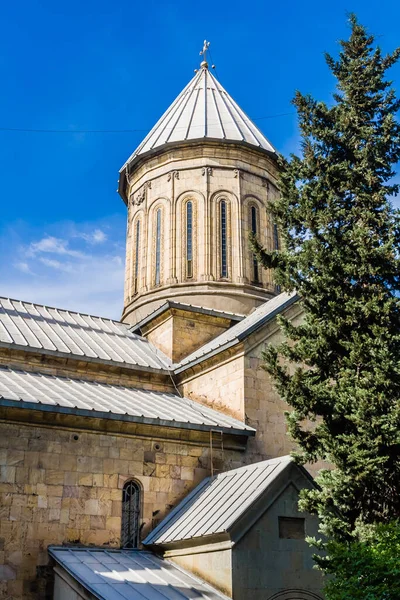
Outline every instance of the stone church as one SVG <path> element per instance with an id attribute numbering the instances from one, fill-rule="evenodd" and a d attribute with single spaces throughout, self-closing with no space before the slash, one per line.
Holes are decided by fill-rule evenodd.
<path id="1" fill-rule="evenodd" d="M 279 232 L 267 213 L 268 203 L 277 196 L 277 154 L 272 145 L 215 78 L 204 57 L 199 70 L 120 170 L 119 192 L 127 208 L 126 274 L 122 319 L 118 321 L 8 298 L 0 298 L 0 599 L 113 600 L 149 599 L 320 600 L 322 577 L 315 569 L 305 537 L 318 532 L 315 518 L 297 511 L 298 490 L 315 485 L 310 474 L 290 460 L 291 443 L 286 432 L 283 404 L 262 366 L 262 349 L 282 339 L 276 319 L 281 312 L 296 323 L 302 318 L 296 294 L 279 293 L 271 273 L 260 268 L 248 245 L 248 234 L 253 231 L 268 249 L 279 249 Z"/>

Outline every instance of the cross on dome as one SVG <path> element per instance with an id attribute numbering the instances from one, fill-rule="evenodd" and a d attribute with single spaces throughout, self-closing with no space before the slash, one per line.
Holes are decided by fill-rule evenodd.
<path id="1" fill-rule="evenodd" d="M 201 55 L 199 56 L 203 56 L 203 60 L 200 66 L 203 68 L 207 68 L 208 67 L 207 58 L 207 52 L 209 48 L 210 44 L 210 42 L 206 40 L 204 40 L 203 45 L 203 47 L 199 54 Z"/>

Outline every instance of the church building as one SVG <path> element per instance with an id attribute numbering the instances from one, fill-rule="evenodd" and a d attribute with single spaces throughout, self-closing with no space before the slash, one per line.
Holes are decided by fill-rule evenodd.
<path id="1" fill-rule="evenodd" d="M 296 294 L 279 293 L 271 272 L 261 269 L 248 244 L 249 233 L 253 232 L 266 248 L 279 250 L 279 233 L 268 212 L 268 204 L 277 197 L 278 161 L 274 147 L 219 83 L 207 64 L 205 43 L 201 67 L 120 170 L 119 192 L 127 208 L 127 229 L 125 286 L 121 321 L 35 304 L 23 299 L 0 298 L 0 598 L 18 600 L 123 600 L 146 599 L 321 600 L 322 576 L 313 566 L 312 553 L 305 536 L 317 535 L 318 520 L 297 510 L 299 490 L 315 485 L 309 472 L 291 461 L 292 443 L 287 435 L 284 412 L 287 408 L 261 364 L 263 348 L 282 340 L 276 316 L 283 314 L 297 324 L 303 313 Z"/>

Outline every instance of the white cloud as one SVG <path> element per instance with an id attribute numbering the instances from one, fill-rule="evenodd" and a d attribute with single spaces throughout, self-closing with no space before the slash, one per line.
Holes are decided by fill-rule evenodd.
<path id="1" fill-rule="evenodd" d="M 104 243 L 107 239 L 107 235 L 100 229 L 95 229 L 92 233 L 86 234 L 88 233 L 82 233 L 81 236 L 84 240 L 91 244 L 97 244 Z"/>
<path id="2" fill-rule="evenodd" d="M 70 263 L 63 263 L 58 260 L 45 258 L 46 257 L 40 257 L 39 260 L 42 264 L 50 268 L 51 268 L 62 271 L 69 272 L 73 272 L 73 269 Z"/>
<path id="3" fill-rule="evenodd" d="M 29 301 L 116 319 L 120 318 L 123 306 L 124 259 L 124 235 L 125 225 L 123 217 L 107 219 L 107 235 L 99 224 L 87 224 L 65 223 L 46 226 L 48 234 L 40 231 L 29 231 L 28 225 L 19 223 L 9 228 L 0 238 L 0 247 L 5 248 L 8 252 L 0 252 L 0 277 L 1 285 L 0 294 Z"/>
<path id="4" fill-rule="evenodd" d="M 29 274 L 33 274 L 28 264 L 28 263 L 22 261 L 14 263 L 14 267 L 23 273 Z"/>
<path id="5" fill-rule="evenodd" d="M 78 258 L 82 258 L 85 256 L 82 252 L 70 249 L 69 247 L 69 243 L 67 240 L 50 236 L 45 236 L 37 242 L 34 242 L 29 245 L 27 252 L 27 256 L 34 256 L 40 253 L 51 253 L 70 256 Z"/>

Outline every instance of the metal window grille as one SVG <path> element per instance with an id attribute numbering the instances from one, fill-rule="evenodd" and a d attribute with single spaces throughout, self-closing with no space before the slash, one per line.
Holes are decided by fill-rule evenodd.
<path id="1" fill-rule="evenodd" d="M 122 513 L 122 521 L 121 544 L 123 548 L 137 548 L 139 544 L 140 516 L 140 497 L 141 491 L 139 485 L 134 481 L 128 481 L 123 488 Z"/>
<path id="2" fill-rule="evenodd" d="M 155 269 L 155 284 L 158 285 L 160 284 L 160 272 L 161 238 L 161 209 L 158 209 L 156 215 L 156 246 Z"/>
<path id="3" fill-rule="evenodd" d="M 252 232 L 253 234 L 257 234 L 257 210 L 255 206 L 251 206 L 251 224 Z M 255 283 L 259 282 L 259 269 L 257 260 L 254 254 L 253 256 L 253 279 Z"/>
<path id="4" fill-rule="evenodd" d="M 134 279 L 134 293 L 136 294 L 138 290 L 138 286 L 139 264 L 139 259 L 140 237 L 140 221 L 137 221 L 136 226 L 135 252 L 135 256 Z"/>
<path id="5" fill-rule="evenodd" d="M 220 237 L 221 269 L 221 277 L 224 278 L 228 277 L 227 252 L 227 209 L 226 202 L 222 201 L 220 204 Z"/>
<path id="6" fill-rule="evenodd" d="M 187 272 L 187 277 L 192 279 L 193 275 L 193 204 L 189 201 L 186 206 L 186 250 Z"/>

